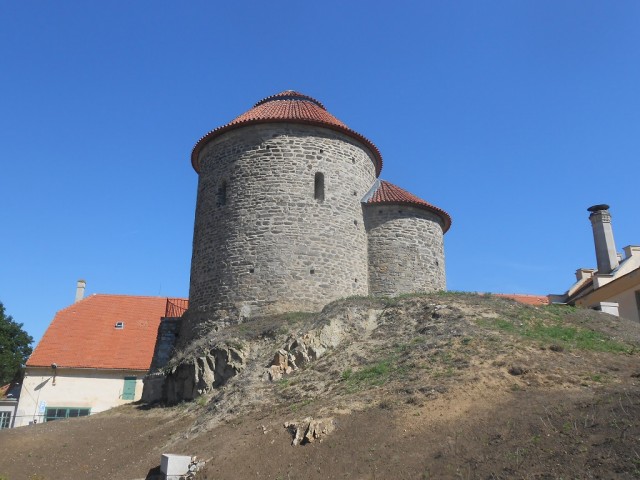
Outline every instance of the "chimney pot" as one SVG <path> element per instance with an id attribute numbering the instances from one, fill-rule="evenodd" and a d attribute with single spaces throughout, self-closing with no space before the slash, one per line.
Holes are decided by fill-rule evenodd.
<path id="1" fill-rule="evenodd" d="M 609 205 L 605 204 L 597 204 L 599 205 L 594 205 L 590 207 L 587 209 L 589 212 L 593 212 L 593 213 L 604 210 L 608 210 L 610 208 Z"/>

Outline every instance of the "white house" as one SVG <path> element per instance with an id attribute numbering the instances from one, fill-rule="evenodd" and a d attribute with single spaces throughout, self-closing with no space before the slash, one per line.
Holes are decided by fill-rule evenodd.
<path id="1" fill-rule="evenodd" d="M 149 369 L 152 361 L 159 326 L 163 317 L 178 316 L 176 310 L 185 311 L 187 300 L 155 297 L 95 294 L 83 299 L 84 282 L 79 282 L 79 293 L 74 304 L 58 312 L 27 362 L 14 427 L 63 418 L 84 416 L 100 412 L 125 403 L 139 400 L 142 393 L 142 379 Z"/>
<path id="2" fill-rule="evenodd" d="M 611 222 L 611 216 L 606 205 L 596 205 L 589 208 L 594 240 L 597 264 L 597 269 L 587 268 L 581 268 L 576 271 L 576 281 L 565 294 L 551 296 L 553 301 L 595 309 L 636 321 L 640 321 L 640 246 L 631 245 L 624 247 L 624 257 L 618 253 L 615 244 Z"/>

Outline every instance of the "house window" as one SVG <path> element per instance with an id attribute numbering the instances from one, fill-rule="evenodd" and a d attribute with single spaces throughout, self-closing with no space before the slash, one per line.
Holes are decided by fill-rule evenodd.
<path id="1" fill-rule="evenodd" d="M 640 291 L 635 291 L 636 306 L 637 308 L 638 316 L 639 321 L 640 319 Z"/>
<path id="2" fill-rule="evenodd" d="M 45 421 L 47 422 L 60 419 L 69 418 L 88 416 L 90 413 L 90 408 L 61 407 L 48 407 L 45 411 Z"/>
<path id="3" fill-rule="evenodd" d="M 224 181 L 219 185 L 216 197 L 216 203 L 218 207 L 220 207 L 226 205 L 227 199 L 227 185 L 226 181 Z"/>
<path id="4" fill-rule="evenodd" d="M 11 412 L 7 411 L 0 411 L 0 430 L 2 429 L 6 429 L 10 427 L 11 416 Z"/>
<path id="5" fill-rule="evenodd" d="M 315 175 L 314 186 L 314 197 L 317 202 L 320 203 L 324 202 L 325 195 L 324 174 L 318 171 Z"/>
<path id="6" fill-rule="evenodd" d="M 124 380 L 123 392 L 121 396 L 121 400 L 135 400 L 136 381 L 136 377 L 125 377 Z"/>

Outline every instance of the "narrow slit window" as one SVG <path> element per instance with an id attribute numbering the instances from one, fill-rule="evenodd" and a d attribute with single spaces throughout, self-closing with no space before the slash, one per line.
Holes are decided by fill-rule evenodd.
<path id="1" fill-rule="evenodd" d="M 324 202 L 325 196 L 325 191 L 324 174 L 320 172 L 315 173 L 314 190 L 314 197 L 317 202 L 320 203 Z"/>
<path id="2" fill-rule="evenodd" d="M 217 193 L 217 206 L 220 207 L 226 205 L 227 199 L 227 183 L 223 182 L 219 185 Z"/>

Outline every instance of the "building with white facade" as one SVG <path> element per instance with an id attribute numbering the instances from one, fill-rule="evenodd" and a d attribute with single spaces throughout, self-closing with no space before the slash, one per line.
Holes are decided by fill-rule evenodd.
<path id="1" fill-rule="evenodd" d="M 58 312 L 27 362 L 18 405 L 14 426 L 20 426 L 63 418 L 86 416 L 140 399 L 142 392 L 142 379 L 151 366 L 158 331 L 162 318 L 170 315 L 179 316 L 186 308 L 186 300 L 139 296 L 95 294 L 83 299 L 84 282 L 79 282 L 79 292 L 76 303 Z"/>

